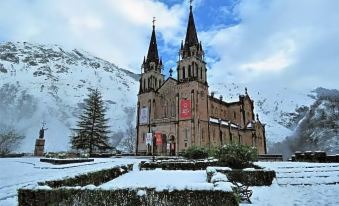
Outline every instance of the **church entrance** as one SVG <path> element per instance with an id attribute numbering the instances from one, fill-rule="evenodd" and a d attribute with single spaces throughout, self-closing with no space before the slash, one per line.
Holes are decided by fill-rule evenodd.
<path id="1" fill-rule="evenodd" d="M 170 138 L 170 156 L 175 156 L 176 154 L 176 148 L 175 137 L 172 135 Z"/>

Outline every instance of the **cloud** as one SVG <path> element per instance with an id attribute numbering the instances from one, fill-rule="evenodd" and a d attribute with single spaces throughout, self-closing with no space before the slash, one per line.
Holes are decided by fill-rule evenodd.
<path id="1" fill-rule="evenodd" d="M 282 85 L 288 87 L 296 87 L 302 89 L 310 89 L 320 86 L 338 88 L 336 77 L 339 76 L 339 60 L 338 56 L 339 46 L 339 12 L 339 2 L 330 0 L 321 1 L 317 0 L 276 0 L 272 1 L 258 0 L 242 0 L 237 5 L 234 10 L 230 11 L 240 19 L 239 24 L 233 26 L 207 30 L 201 36 L 206 45 L 207 54 L 215 60 L 209 62 L 211 69 L 209 73 L 210 81 L 222 82 L 229 81 L 238 82 L 256 87 L 260 84 L 271 85 L 272 81 L 276 85 Z M 234 74 L 225 76 L 226 72 Z"/>
<path id="2" fill-rule="evenodd" d="M 180 34 L 183 33 L 184 24 L 184 18 L 187 8 L 175 3 L 170 7 L 163 3 L 151 0 L 103 0 L 99 1 L 85 0 L 32 0 L 28 1 L 14 0 L 1 2 L 0 13 L 0 40 L 11 41 L 24 41 L 40 43 L 59 44 L 69 48 L 78 48 L 86 50 L 97 56 L 111 61 L 122 67 L 138 72 L 144 55 L 146 54 L 152 27 L 152 19 L 154 15 L 157 19 L 156 23 L 158 35 L 162 37 L 164 44 L 169 44 L 170 42 L 179 41 Z"/>

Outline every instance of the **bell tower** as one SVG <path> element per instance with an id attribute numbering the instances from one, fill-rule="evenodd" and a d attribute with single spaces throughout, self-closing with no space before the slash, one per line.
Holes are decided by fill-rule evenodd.
<path id="1" fill-rule="evenodd" d="M 147 59 L 145 56 L 141 67 L 141 74 L 140 83 L 139 94 L 155 91 L 161 86 L 164 81 L 164 75 L 162 74 L 163 64 L 161 58 L 159 58 L 157 44 L 155 30 L 155 18 L 153 18 L 153 28 L 151 38 L 147 55 Z"/>
<path id="2" fill-rule="evenodd" d="M 199 42 L 195 25 L 192 9 L 192 5 L 190 5 L 190 9 L 189 16 L 185 41 L 181 43 L 181 47 L 179 53 L 179 59 L 177 69 L 177 81 L 182 82 L 197 81 L 206 85 L 207 85 L 206 64 L 204 60 L 204 53 L 201 42 Z"/>

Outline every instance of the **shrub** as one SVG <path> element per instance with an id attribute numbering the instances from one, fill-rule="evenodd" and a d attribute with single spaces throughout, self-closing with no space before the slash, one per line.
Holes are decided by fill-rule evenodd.
<path id="1" fill-rule="evenodd" d="M 193 146 L 191 147 L 190 147 L 184 152 L 183 156 L 189 159 L 204 159 L 208 157 L 208 151 L 207 149 L 202 147 Z"/>
<path id="2" fill-rule="evenodd" d="M 0 129 L 0 156 L 2 155 L 6 155 L 14 151 L 20 147 L 21 143 L 24 138 L 24 136 L 19 134 L 17 131 L 11 128 Z"/>
<path id="3" fill-rule="evenodd" d="M 258 157 L 257 154 L 257 149 L 253 147 L 245 145 L 237 144 L 226 144 L 228 145 L 224 145 L 217 150 L 216 153 L 216 158 L 218 158 L 220 162 L 221 162 L 228 166 L 233 168 L 240 169 L 251 166 L 251 162 L 256 161 Z"/>

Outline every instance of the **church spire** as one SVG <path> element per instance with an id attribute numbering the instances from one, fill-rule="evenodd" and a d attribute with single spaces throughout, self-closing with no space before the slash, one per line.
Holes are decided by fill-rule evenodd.
<path id="1" fill-rule="evenodd" d="M 196 30 L 193 14 L 192 9 L 192 5 L 190 5 L 190 10 L 188 23 L 186 35 L 185 42 L 185 48 L 190 48 L 192 46 L 198 45 L 199 43 Z"/>
<path id="2" fill-rule="evenodd" d="M 159 58 L 158 53 L 157 44 L 155 30 L 155 17 L 153 17 L 153 28 L 150 43 L 147 56 L 147 60 L 146 61 L 147 63 L 154 62 L 157 64 L 159 62 Z"/>

